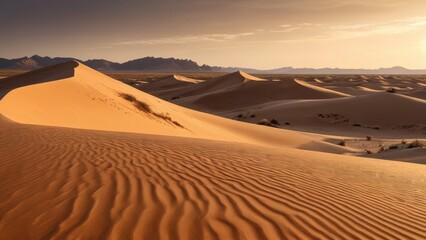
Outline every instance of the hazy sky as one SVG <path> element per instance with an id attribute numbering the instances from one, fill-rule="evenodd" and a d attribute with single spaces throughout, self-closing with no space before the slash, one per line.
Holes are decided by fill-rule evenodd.
<path id="1" fill-rule="evenodd" d="M 70 56 L 83 59 L 102 58 L 120 62 L 146 56 L 173 57 L 192 59 L 201 64 L 249 67 L 265 69 L 287 66 L 304 67 L 375 68 L 400 65 L 410 68 L 426 68 L 426 0 L 420 0 L 159 0 L 0 0 L 0 57 L 17 57 L 36 54 L 54 56 Z"/>

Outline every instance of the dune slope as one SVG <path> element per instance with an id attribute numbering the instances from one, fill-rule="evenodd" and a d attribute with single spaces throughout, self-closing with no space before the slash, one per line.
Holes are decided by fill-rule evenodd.
<path id="1" fill-rule="evenodd" d="M 288 80 L 286 81 L 247 81 L 240 84 L 231 85 L 225 88 L 221 88 L 218 90 L 200 94 L 196 94 L 177 101 L 179 104 L 200 110 L 209 111 L 225 111 L 245 107 L 252 106 L 264 103 L 283 100 L 302 99 L 322 99 L 346 97 L 350 95 L 312 85 L 308 83 L 298 80 Z"/>
<path id="2" fill-rule="evenodd" d="M 1 118 L 0 146 L 0 238 L 5 239 L 204 239 L 416 239 L 424 238 L 426 231 L 426 181 L 426 166 L 332 155 L 297 150 L 260 148 L 250 145 L 182 138 L 106 132 L 17 124 Z"/>
<path id="3" fill-rule="evenodd" d="M 295 132 L 273 129 L 233 121 L 183 108 L 152 96 L 106 76 L 77 62 L 68 62 L 0 81 L 3 97 L 0 102 L 0 113 L 14 121 L 22 123 L 108 131 L 129 132 L 173 136 L 193 137 L 198 138 L 240 142 L 272 146 L 286 147 L 286 146 L 317 149 L 322 148 L 328 152 L 341 152 L 345 149 L 326 143 L 318 142 L 322 139 Z"/>
<path id="4" fill-rule="evenodd" d="M 293 127 L 304 127 L 312 129 L 340 130 L 351 129 L 355 132 L 363 129 L 394 130 L 401 130 L 409 132 L 424 132 L 426 128 L 426 101 L 420 99 L 397 94 L 383 92 L 352 97 L 320 100 L 309 100 L 294 102 L 280 102 L 259 107 L 261 109 L 250 112 L 261 118 L 277 119 L 281 122 L 290 122 Z"/>

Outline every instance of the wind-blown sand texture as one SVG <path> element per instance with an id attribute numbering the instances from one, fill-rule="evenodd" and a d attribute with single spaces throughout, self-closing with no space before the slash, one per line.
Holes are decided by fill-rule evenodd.
<path id="1" fill-rule="evenodd" d="M 394 162 L 379 161 L 286 149 L 279 150 L 229 143 L 134 134 L 115 133 L 25 125 L 8 122 L 2 119 L 1 145 L 0 235 L 5 239 L 216 239 L 364 239 L 369 238 L 422 239 L 426 231 L 426 197 L 426 167 Z"/>
<path id="2" fill-rule="evenodd" d="M 75 62 L 71 62 L 1 80 L 0 125 L 0 239 L 330 239 L 422 239 L 426 234 L 426 165 L 372 159 L 317 152 L 322 151 L 341 153 L 349 151 L 345 147 L 325 142 L 321 136 L 282 129 L 271 128 L 230 120 L 183 108 L 144 93 Z M 351 103 L 353 97 L 344 96 L 321 101 L 346 101 Z M 401 97 L 409 104 L 422 104 L 422 100 L 409 97 Z"/>

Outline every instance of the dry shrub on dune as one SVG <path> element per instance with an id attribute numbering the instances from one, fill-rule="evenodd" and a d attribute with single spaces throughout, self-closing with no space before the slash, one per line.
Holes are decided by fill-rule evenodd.
<path id="1" fill-rule="evenodd" d="M 119 96 L 126 100 L 130 102 L 139 110 L 145 113 L 153 115 L 158 118 L 160 118 L 175 125 L 179 127 L 184 128 L 179 122 L 172 120 L 172 118 L 166 113 L 167 114 L 162 113 L 158 113 L 154 112 L 150 106 L 148 104 L 137 99 L 132 95 L 124 93 L 119 93 Z"/>

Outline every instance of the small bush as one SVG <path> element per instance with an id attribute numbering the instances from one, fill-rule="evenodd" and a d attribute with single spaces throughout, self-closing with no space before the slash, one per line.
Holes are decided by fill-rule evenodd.
<path id="1" fill-rule="evenodd" d="M 398 145 L 392 145 L 388 147 L 390 148 L 388 149 L 399 149 Z"/>
<path id="2" fill-rule="evenodd" d="M 272 124 L 276 125 L 280 125 L 278 121 L 275 119 L 273 119 L 269 122 Z"/>
<path id="3" fill-rule="evenodd" d="M 285 122 L 285 125 L 290 125 L 290 123 L 289 122 Z"/>
<path id="4" fill-rule="evenodd" d="M 251 118 L 255 118 L 256 116 L 257 115 L 253 114 L 249 117 Z"/>
<path id="5" fill-rule="evenodd" d="M 270 121 L 267 119 L 263 119 L 256 123 L 256 124 L 266 126 L 278 128 L 279 126 L 278 122 L 276 121 L 277 120 L 273 121 L 274 119 L 271 121 Z M 272 123 L 272 122 L 276 122 L 277 123 Z"/>
<path id="6" fill-rule="evenodd" d="M 397 93 L 397 90 L 394 88 L 388 88 L 386 91 L 386 92 L 391 93 Z"/>
<path id="7" fill-rule="evenodd" d="M 402 140 L 401 143 L 402 144 L 404 145 L 408 143 L 407 142 L 406 140 Z"/>
<path id="8" fill-rule="evenodd" d="M 372 137 L 370 136 L 366 136 L 366 140 L 369 141 L 373 140 L 372 139 Z"/>
<path id="9" fill-rule="evenodd" d="M 421 148 L 425 147 L 425 144 L 424 144 L 418 140 L 417 140 L 413 141 L 413 142 L 409 144 L 407 148 Z"/>
<path id="10" fill-rule="evenodd" d="M 269 120 L 265 119 L 263 119 L 258 122 L 256 123 L 259 125 L 270 126 L 270 124 Z"/>
<path id="11" fill-rule="evenodd" d="M 343 140 L 339 142 L 338 145 L 342 146 L 346 146 L 346 144 L 345 140 Z"/>
<path id="12" fill-rule="evenodd" d="M 133 95 L 122 93 L 119 95 L 126 100 L 132 102 L 136 101 L 136 99 Z"/>
<path id="13" fill-rule="evenodd" d="M 361 124 L 356 123 L 351 126 L 360 127 L 361 127 Z"/>
<path id="14" fill-rule="evenodd" d="M 172 120 L 172 118 L 167 114 L 162 113 L 158 113 L 154 112 L 148 104 L 144 102 L 137 100 L 136 97 L 133 96 L 129 94 L 121 93 L 120 92 L 119 96 L 126 100 L 130 102 L 139 110 L 146 113 L 151 114 L 158 118 L 160 118 L 166 121 L 182 128 L 185 128 L 181 124 L 176 121 Z"/>

